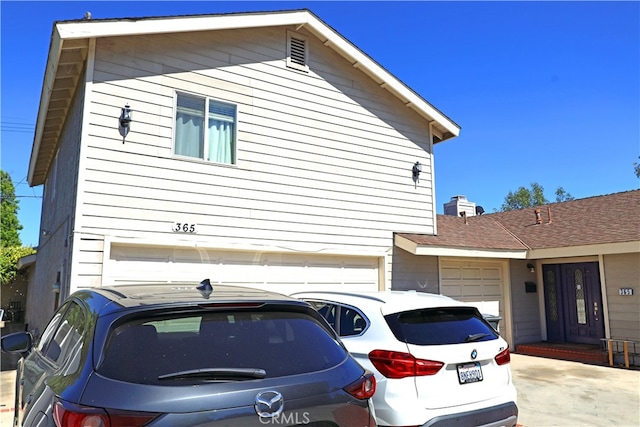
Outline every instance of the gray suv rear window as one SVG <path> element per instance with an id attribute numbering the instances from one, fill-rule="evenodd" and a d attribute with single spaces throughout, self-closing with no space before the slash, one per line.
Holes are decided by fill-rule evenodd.
<path id="1" fill-rule="evenodd" d="M 257 311 L 190 313 L 133 320 L 117 326 L 110 334 L 102 363 L 96 372 L 112 379 L 145 384 L 164 384 L 209 381 L 231 381 L 253 378 L 240 375 L 234 377 L 233 372 L 260 370 L 266 378 L 285 376 L 318 371 L 335 366 L 347 357 L 346 351 L 327 332 L 325 328 L 312 317 L 300 312 Z M 218 377 L 214 374 L 208 375 L 204 370 L 211 371 L 228 369 L 227 376 Z M 181 372 L 189 373 L 198 370 L 203 370 L 199 375 L 174 375 Z"/>
<path id="2" fill-rule="evenodd" d="M 393 314 L 385 316 L 386 321 L 397 339 L 414 345 L 442 345 L 493 340 L 498 338 L 497 332 L 486 322 L 475 308 L 457 307 L 450 307 L 446 308 L 421 309 Z"/>

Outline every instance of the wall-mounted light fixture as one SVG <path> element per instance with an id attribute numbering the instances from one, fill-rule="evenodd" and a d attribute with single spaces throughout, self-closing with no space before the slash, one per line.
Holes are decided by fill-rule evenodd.
<path id="1" fill-rule="evenodd" d="M 412 175 L 414 183 L 418 182 L 419 180 L 419 176 L 422 171 L 422 164 L 418 161 L 416 161 L 412 169 Z"/>
<path id="2" fill-rule="evenodd" d="M 119 118 L 119 130 L 120 134 L 123 138 L 123 145 L 126 137 L 130 129 L 130 124 L 132 120 L 132 111 L 127 103 L 121 110 L 121 114 Z"/>
<path id="3" fill-rule="evenodd" d="M 533 264 L 529 263 L 528 262 L 527 267 L 531 273 L 535 273 L 535 266 Z"/>

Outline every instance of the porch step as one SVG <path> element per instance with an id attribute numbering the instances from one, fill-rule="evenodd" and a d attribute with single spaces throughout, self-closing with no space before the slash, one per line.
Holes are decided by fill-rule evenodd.
<path id="1" fill-rule="evenodd" d="M 608 365 L 608 359 L 606 353 L 601 349 L 599 345 L 575 344 L 569 343 L 554 343 L 541 342 L 537 343 L 521 344 L 516 346 L 516 353 L 520 354 L 543 357 L 554 359 L 573 361 L 590 364 L 604 365 Z"/>

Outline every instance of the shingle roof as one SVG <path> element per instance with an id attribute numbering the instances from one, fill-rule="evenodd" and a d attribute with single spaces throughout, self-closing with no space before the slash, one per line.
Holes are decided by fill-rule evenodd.
<path id="1" fill-rule="evenodd" d="M 487 216 L 476 216 L 465 219 L 461 217 L 446 215 L 437 215 L 437 222 L 438 235 L 416 234 L 409 234 L 401 233 L 400 235 L 420 245 L 457 248 L 490 249 L 507 249 L 522 250 L 527 248 L 522 243 L 498 223 Z"/>
<path id="2" fill-rule="evenodd" d="M 465 218 L 442 215 L 437 216 L 438 235 L 398 234 L 420 245 L 446 247 L 489 249 L 545 249 L 629 242 L 640 242 L 640 190 L 630 191 L 550 204 L 529 208 L 470 217 L 465 222 Z M 540 209 L 542 223 L 536 224 L 535 209 Z"/>

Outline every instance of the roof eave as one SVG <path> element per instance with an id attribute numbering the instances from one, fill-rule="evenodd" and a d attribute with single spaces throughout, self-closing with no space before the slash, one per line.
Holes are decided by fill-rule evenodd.
<path id="1" fill-rule="evenodd" d="M 526 248 L 519 249 L 499 248 L 471 248 L 436 245 L 427 245 L 418 243 L 399 235 L 395 235 L 395 246 L 396 246 L 414 255 L 421 256 L 456 257 L 475 258 L 489 258 L 512 259 L 527 259 L 528 252 Z"/>

